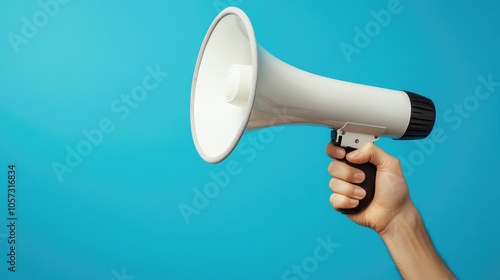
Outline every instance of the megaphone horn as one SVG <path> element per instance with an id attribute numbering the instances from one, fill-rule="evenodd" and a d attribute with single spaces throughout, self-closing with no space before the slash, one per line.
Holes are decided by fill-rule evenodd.
<path id="1" fill-rule="evenodd" d="M 368 142 L 375 142 L 382 136 L 398 139 L 421 139 L 429 135 L 434 125 L 435 117 L 435 107 L 431 100 L 415 93 L 381 88 L 338 80 L 313 74 L 289 65 L 273 56 L 257 43 L 251 22 L 243 11 L 233 6 L 222 11 L 212 23 L 203 41 L 198 57 L 192 83 L 191 100 L 191 130 L 196 148 L 200 156 L 209 163 L 217 163 L 223 160 L 233 151 L 246 129 L 285 124 L 306 124 L 321 125 L 332 129 L 332 144 L 344 147 L 350 152 Z M 374 195 L 376 168 L 370 163 L 359 165 L 353 164 L 343 159 L 342 161 L 365 172 L 365 181 L 359 185 L 367 191 L 367 195 L 356 208 L 343 210 L 345 214 L 361 212 L 370 203 Z M 286 118 L 276 118 L 276 112 L 286 114 Z"/>

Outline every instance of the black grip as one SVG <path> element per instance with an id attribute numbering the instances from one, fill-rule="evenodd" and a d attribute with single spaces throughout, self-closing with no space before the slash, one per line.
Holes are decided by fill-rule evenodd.
<path id="1" fill-rule="evenodd" d="M 347 161 L 345 157 L 342 159 L 338 159 L 338 160 L 347 164 L 364 172 L 365 176 L 365 180 L 359 184 L 354 184 L 362 187 L 366 191 L 366 195 L 359 203 L 357 207 L 349 209 L 343 209 L 339 211 L 343 214 L 354 214 L 358 213 L 362 211 L 370 204 L 373 199 L 375 192 L 375 185 L 376 173 L 377 169 L 375 165 L 369 162 L 362 164 L 357 164 Z M 344 147 L 346 154 L 355 150 L 355 148 L 349 147 Z M 340 146 L 336 143 L 332 142 L 333 145 Z"/>

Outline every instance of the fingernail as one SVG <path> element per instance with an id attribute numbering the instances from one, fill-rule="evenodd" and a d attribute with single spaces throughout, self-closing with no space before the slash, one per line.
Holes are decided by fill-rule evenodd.
<path id="1" fill-rule="evenodd" d="M 358 150 L 355 150 L 350 153 L 349 154 L 351 158 L 355 158 L 359 156 L 359 154 L 360 154 Z"/>
<path id="2" fill-rule="evenodd" d="M 356 188 L 354 191 L 354 195 L 357 197 L 362 198 L 365 196 L 365 190 L 361 188 Z"/>
<path id="3" fill-rule="evenodd" d="M 361 172 L 355 172 L 353 176 L 356 181 L 358 182 L 362 182 L 364 178 L 364 174 Z"/>
<path id="4" fill-rule="evenodd" d="M 355 206 L 358 204 L 358 200 L 352 199 L 350 199 L 350 205 Z"/>
<path id="5" fill-rule="evenodd" d="M 336 148 L 334 152 L 334 154 L 336 157 L 340 157 L 339 158 L 344 156 L 344 155 L 343 151 L 339 148 Z"/>

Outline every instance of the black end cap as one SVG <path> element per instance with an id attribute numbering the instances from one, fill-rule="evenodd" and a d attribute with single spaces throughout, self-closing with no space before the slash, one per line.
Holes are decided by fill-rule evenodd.
<path id="1" fill-rule="evenodd" d="M 411 105 L 411 116 L 409 124 L 406 131 L 402 137 L 396 140 L 413 140 L 426 138 L 432 130 L 435 122 L 436 113 L 434 103 L 430 99 L 415 93 L 405 91 L 408 95 Z"/>

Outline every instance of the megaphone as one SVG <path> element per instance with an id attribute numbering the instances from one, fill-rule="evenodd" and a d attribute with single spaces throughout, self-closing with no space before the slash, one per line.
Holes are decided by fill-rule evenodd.
<path id="1" fill-rule="evenodd" d="M 411 92 L 387 89 L 337 80 L 313 74 L 291 66 L 273 56 L 257 43 L 251 22 L 246 14 L 237 7 L 229 7 L 220 12 L 210 26 L 200 49 L 192 82 L 191 99 L 191 130 L 195 146 L 200 156 L 209 163 L 217 163 L 225 159 L 235 148 L 245 130 L 285 124 L 304 124 L 321 125 L 332 129 L 331 139 L 333 144 L 344 147 L 350 152 L 368 142 L 374 142 L 382 136 L 398 139 L 421 139 L 429 135 L 434 125 L 435 117 L 435 107 L 430 99 Z M 350 163 L 344 159 L 342 161 L 365 172 L 365 181 L 359 185 L 366 190 L 366 196 L 356 208 L 342 210 L 346 214 L 361 212 L 374 197 L 376 168 L 370 163 L 359 165 Z"/>

